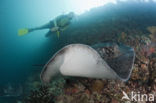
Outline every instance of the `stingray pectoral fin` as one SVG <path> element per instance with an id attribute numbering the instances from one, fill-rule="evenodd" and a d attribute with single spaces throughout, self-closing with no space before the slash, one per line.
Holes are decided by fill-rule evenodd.
<path id="1" fill-rule="evenodd" d="M 40 77 L 42 82 L 45 83 L 49 83 L 53 77 L 57 75 L 58 73 L 59 75 L 59 69 L 62 64 L 64 60 L 64 59 L 63 55 L 60 55 L 58 56 L 59 53 L 55 53 L 57 54 L 53 56 L 51 60 L 50 58 L 50 60 L 44 67 L 41 73 Z"/>
<path id="2" fill-rule="evenodd" d="M 120 79 L 124 81 L 127 81 L 130 77 L 133 67 L 135 58 L 135 53 L 133 49 L 129 49 L 131 50 L 127 50 L 126 53 L 123 54 L 116 58 L 112 59 L 108 61 L 107 62 L 110 67 L 116 72 L 119 78 Z"/>
<path id="3" fill-rule="evenodd" d="M 70 76 L 87 77 L 95 77 L 93 78 L 100 76 L 95 74 L 98 74 L 97 69 L 98 71 L 97 64 L 97 60 L 99 56 L 96 51 L 89 47 L 90 46 L 79 44 L 74 44 L 76 45 L 72 45 L 68 48 L 70 48 L 66 54 L 64 55 L 65 59 L 64 57 L 64 62 L 60 68 L 60 71 L 62 75 Z"/>

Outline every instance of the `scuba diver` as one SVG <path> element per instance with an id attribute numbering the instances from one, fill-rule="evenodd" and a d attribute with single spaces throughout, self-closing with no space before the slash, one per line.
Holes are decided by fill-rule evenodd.
<path id="1" fill-rule="evenodd" d="M 46 24 L 42 26 L 34 28 L 28 28 L 30 29 L 26 28 L 18 30 L 18 35 L 21 36 L 22 36 L 31 32 L 38 30 L 46 29 L 50 29 L 48 33 L 47 32 L 46 37 L 49 37 L 54 31 L 56 33 L 58 37 L 60 36 L 60 32 L 66 30 L 67 28 L 70 24 L 72 19 L 74 18 L 75 14 L 72 12 L 69 13 L 65 15 L 61 15 L 57 17 L 53 20 Z"/>

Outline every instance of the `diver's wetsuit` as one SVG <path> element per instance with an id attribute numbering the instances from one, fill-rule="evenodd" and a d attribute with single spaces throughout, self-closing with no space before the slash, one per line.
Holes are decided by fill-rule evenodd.
<path id="1" fill-rule="evenodd" d="M 56 18 L 57 27 L 58 26 L 60 30 L 62 30 L 70 24 L 70 20 L 73 18 L 69 19 L 69 21 L 67 22 L 62 24 L 62 19 L 67 18 L 69 17 L 66 15 L 62 15 Z M 35 30 L 48 29 L 50 29 L 55 26 L 54 24 L 54 20 L 53 20 L 48 23 L 40 27 L 34 28 L 29 29 L 29 32 L 31 32 Z"/>
<path id="2" fill-rule="evenodd" d="M 30 32 L 37 30 L 48 29 L 51 29 L 57 25 L 59 27 L 58 30 L 59 31 L 63 31 L 67 28 L 65 27 L 69 27 L 67 26 L 71 23 L 71 19 L 73 18 L 70 18 L 66 15 L 63 15 L 59 16 L 55 19 L 44 25 L 40 27 L 34 28 L 30 28 L 29 31 Z M 47 37 L 51 35 L 52 31 L 50 30 L 49 31 L 45 36 Z M 56 22 L 56 25 L 53 23 Z M 54 21 L 55 20 L 57 21 Z"/>

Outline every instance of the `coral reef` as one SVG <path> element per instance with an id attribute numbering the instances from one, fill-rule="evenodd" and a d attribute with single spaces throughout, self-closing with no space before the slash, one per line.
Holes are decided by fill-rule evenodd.
<path id="1" fill-rule="evenodd" d="M 22 102 L 27 103 L 55 103 L 54 100 L 55 102 L 55 97 L 57 97 L 57 96 L 62 94 L 63 92 L 64 85 L 65 83 L 65 79 L 63 77 L 59 76 L 57 77 L 55 81 L 54 81 L 49 84 L 42 84 L 39 78 L 39 76 L 40 72 L 34 72 L 36 73 L 32 73 L 30 77 L 28 77 L 28 79 L 25 83 L 25 87 L 23 88 L 26 88 L 24 93 L 25 97 L 25 99 L 21 102 L 24 103 Z"/>

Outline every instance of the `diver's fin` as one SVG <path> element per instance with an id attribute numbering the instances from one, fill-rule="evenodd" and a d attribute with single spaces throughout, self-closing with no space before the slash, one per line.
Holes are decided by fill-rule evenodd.
<path id="1" fill-rule="evenodd" d="M 29 29 L 25 28 L 21 29 L 19 29 L 18 32 L 18 36 L 22 36 L 28 33 L 29 33 Z"/>

